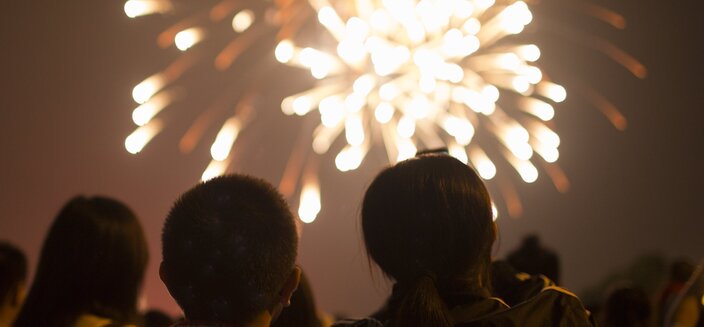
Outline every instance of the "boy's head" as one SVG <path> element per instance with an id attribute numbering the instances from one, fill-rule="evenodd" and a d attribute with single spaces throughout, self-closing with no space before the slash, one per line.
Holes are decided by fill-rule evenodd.
<path id="1" fill-rule="evenodd" d="M 247 324 L 267 312 L 274 317 L 287 302 L 297 285 L 300 271 L 295 265 L 297 242 L 296 226 L 292 215 L 285 201 L 273 187 L 263 180 L 241 175 L 229 175 L 215 178 L 200 184 L 185 193 L 177 200 L 166 219 L 162 235 L 163 257 L 160 274 L 171 294 L 184 311 L 187 319 L 194 321 L 229 323 L 240 325 Z"/>

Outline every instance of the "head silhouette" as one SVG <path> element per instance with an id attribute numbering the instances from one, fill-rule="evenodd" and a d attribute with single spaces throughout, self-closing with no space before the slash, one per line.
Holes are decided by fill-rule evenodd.
<path id="1" fill-rule="evenodd" d="M 606 302 L 605 315 L 605 326 L 637 327 L 644 326 L 650 326 L 651 311 L 652 311 L 649 298 L 642 289 L 633 287 L 621 287 L 611 292 Z"/>
<path id="2" fill-rule="evenodd" d="M 0 241 L 0 326 L 10 326 L 14 319 L 24 300 L 25 292 L 25 286 L 27 275 L 27 265 L 26 258 L 23 252 L 14 246 L 4 241 Z"/>
<path id="3" fill-rule="evenodd" d="M 450 156 L 431 154 L 404 161 L 381 172 L 370 185 L 364 197 L 361 214 L 364 239 L 368 254 L 374 262 L 404 290 L 399 306 L 392 318 L 394 324 L 400 326 L 414 325 L 433 326 L 451 325 L 447 307 L 442 298 L 442 292 L 460 283 L 469 288 L 480 289 L 488 286 L 488 271 L 491 249 L 495 236 L 493 226 L 491 201 L 485 186 L 473 169 Z"/>
<path id="4" fill-rule="evenodd" d="M 299 270 L 295 266 L 297 237 L 294 219 L 285 201 L 271 185 L 262 180 L 242 175 L 230 175 L 215 178 L 200 184 L 185 193 L 176 201 L 167 218 L 163 230 L 163 261 L 161 267 L 162 280 L 189 320 L 243 325 L 247 324 L 265 312 L 275 316 L 281 305 L 287 303 L 298 282 Z"/>
<path id="5" fill-rule="evenodd" d="M 42 248 L 35 277 L 25 303 L 14 326 L 71 326 L 81 314 L 91 314 L 110 319 L 118 323 L 131 323 L 136 319 L 136 304 L 148 258 L 148 250 L 142 228 L 133 212 L 125 205 L 115 200 L 104 197 L 87 197 L 79 196 L 70 200 L 61 210 L 51 226 Z"/>

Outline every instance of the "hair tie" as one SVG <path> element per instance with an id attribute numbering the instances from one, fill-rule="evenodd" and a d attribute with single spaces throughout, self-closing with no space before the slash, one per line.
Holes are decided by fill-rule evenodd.
<path id="1" fill-rule="evenodd" d="M 436 274 L 435 274 L 431 272 L 426 272 L 422 274 L 419 279 L 421 279 L 425 278 L 429 279 L 435 284 L 437 284 L 437 279 Z"/>

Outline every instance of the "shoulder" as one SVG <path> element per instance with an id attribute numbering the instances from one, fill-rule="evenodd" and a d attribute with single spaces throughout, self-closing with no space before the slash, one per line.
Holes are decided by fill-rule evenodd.
<path id="1" fill-rule="evenodd" d="M 115 326 L 110 319 L 91 314 L 81 314 L 76 320 L 72 327 L 96 327 Z"/>
<path id="2" fill-rule="evenodd" d="M 470 320 L 457 326 L 595 326 L 593 319 L 576 295 L 565 289 L 555 286 L 548 286 L 530 299 L 510 308 L 503 310 L 495 311 L 490 314 L 474 320 Z"/>
<path id="3" fill-rule="evenodd" d="M 332 325 L 332 327 L 383 327 L 384 325 L 379 321 L 373 318 L 363 318 L 361 319 L 347 319 L 341 320 Z"/>
<path id="4" fill-rule="evenodd" d="M 514 307 L 509 311 L 515 311 L 517 316 L 524 316 L 533 313 L 540 313 L 541 320 L 548 319 L 552 325 L 569 326 L 593 326 L 594 322 L 590 312 L 584 306 L 580 299 L 573 293 L 566 289 L 553 285 L 546 287 L 532 299 Z M 526 316 L 525 318 L 531 318 Z"/>

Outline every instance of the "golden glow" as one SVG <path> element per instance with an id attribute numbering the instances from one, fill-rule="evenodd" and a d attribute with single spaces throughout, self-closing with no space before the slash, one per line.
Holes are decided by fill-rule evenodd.
<path id="1" fill-rule="evenodd" d="M 529 24 L 532 20 L 532 14 L 529 9 L 525 2 L 521 1 L 517 1 L 505 8 L 501 15 L 501 19 L 500 23 L 503 29 L 507 32 L 511 34 L 517 34 L 522 32 L 525 26 Z"/>
<path id="2" fill-rule="evenodd" d="M 538 154 L 548 163 L 552 163 L 556 162 L 559 158 L 559 152 L 557 148 L 556 147 L 552 147 L 548 145 L 540 143 L 533 145 L 533 147 Z"/>
<path id="3" fill-rule="evenodd" d="M 467 154 L 464 147 L 456 144 L 450 144 L 448 148 L 448 151 L 451 156 L 466 164 L 468 163 L 468 159 Z"/>
<path id="4" fill-rule="evenodd" d="M 399 140 L 397 145 L 398 151 L 397 162 L 398 162 L 414 157 L 417 151 L 415 144 L 409 139 L 405 138 Z"/>
<path id="5" fill-rule="evenodd" d="M 538 172 L 536 168 L 530 161 L 512 157 L 509 156 L 508 159 L 509 163 L 514 167 L 524 182 L 528 183 L 532 183 L 536 181 L 538 177 Z"/>
<path id="6" fill-rule="evenodd" d="M 359 112 L 364 107 L 366 103 L 364 95 L 357 93 L 351 93 L 345 98 L 344 105 L 345 108 L 348 112 L 353 113 Z"/>
<path id="7" fill-rule="evenodd" d="M 544 125 L 535 123 L 531 127 L 534 136 L 542 143 L 546 145 L 551 147 L 556 148 L 560 145 L 560 139 L 559 135 Z"/>
<path id="8" fill-rule="evenodd" d="M 470 122 L 465 119 L 459 118 L 454 116 L 448 115 L 444 120 L 442 126 L 448 134 L 454 137 L 457 143 L 464 146 L 468 145 L 471 141 L 474 134 L 474 128 Z"/>
<path id="9" fill-rule="evenodd" d="M 232 117 L 225 122 L 217 135 L 215 140 L 210 148 L 210 152 L 213 160 L 220 161 L 227 159 L 234 143 L 239 133 L 241 126 L 239 119 L 235 117 Z"/>
<path id="10" fill-rule="evenodd" d="M 171 98 L 170 94 L 162 92 L 152 98 L 139 106 L 133 111 L 132 116 L 133 121 L 137 126 L 142 126 L 150 122 L 153 117 L 157 114 L 165 107 L 169 104 Z"/>
<path id="11" fill-rule="evenodd" d="M 333 127 L 337 125 L 344 120 L 345 116 L 344 107 L 344 103 L 339 97 L 333 96 L 329 96 L 320 101 L 319 110 L 321 117 L 321 122 L 323 126 L 329 127 Z"/>
<path id="12" fill-rule="evenodd" d="M 359 146 L 352 146 L 348 145 L 336 156 L 335 161 L 336 166 L 340 171 L 344 172 L 354 170 L 360 166 L 363 159 L 366 153 L 366 151 L 363 147 Z"/>
<path id="13" fill-rule="evenodd" d="M 475 167 L 482 179 L 494 179 L 500 161 L 507 160 L 526 182 L 533 182 L 539 173 L 529 160 L 543 160 L 549 163 L 558 160 L 560 137 L 541 122 L 553 119 L 555 114 L 554 103 L 564 101 L 567 93 L 562 86 L 548 81 L 536 63 L 541 56 L 540 47 L 509 36 L 522 32 L 533 19 L 529 6 L 524 1 L 465 0 L 310 0 L 302 2 L 316 11 L 309 21 L 290 19 L 300 6 L 287 7 L 277 2 L 267 2 L 266 9 L 234 1 L 222 1 L 211 8 L 210 16 L 181 21 L 168 29 L 162 46 L 174 43 L 179 50 L 185 51 L 207 38 L 205 27 L 217 22 L 230 23 L 237 35 L 218 57 L 234 58 L 268 38 L 262 38 L 254 26 L 273 24 L 282 28 L 268 35 L 276 35 L 275 57 L 278 62 L 305 69 L 317 80 L 312 88 L 285 98 L 280 104 L 284 114 L 301 116 L 312 114 L 320 119 L 312 137 L 312 148 L 319 155 L 333 149 L 336 167 L 342 172 L 357 169 L 373 146 L 383 144 L 390 162 L 407 159 L 415 155 L 418 147 L 447 146 L 451 155 Z M 174 91 L 164 88 L 179 78 L 176 69 L 167 69 L 135 86 L 132 96 L 139 105 L 133 112 L 134 123 L 153 128 L 131 139 L 129 149 L 138 152 L 161 128 L 153 119 L 173 101 Z M 222 174 L 227 168 L 233 145 L 246 120 L 243 113 L 239 118 L 230 118 L 220 129 L 210 149 L 213 161 L 203 174 L 204 178 Z M 317 184 L 305 179 L 306 193 L 302 189 L 299 211 L 302 220 L 312 221 L 320 209 L 320 196 Z M 125 3 L 125 13 L 132 17 L 171 10 L 169 0 L 130 0 Z M 311 31 L 322 31 L 330 35 L 307 35 Z M 196 52 L 182 57 L 191 58 L 201 54 Z M 490 150 L 496 143 L 501 147 Z M 319 23 L 321 28 L 309 26 Z"/>
<path id="14" fill-rule="evenodd" d="M 283 63 L 287 63 L 293 58 L 294 54 L 294 47 L 293 43 L 289 40 L 284 40 L 279 43 L 275 49 L 275 57 L 279 62 Z"/>
<path id="15" fill-rule="evenodd" d="M 475 168 L 481 177 L 486 180 L 491 180 L 496 174 L 496 168 L 492 161 L 488 157 L 482 150 L 477 147 L 470 150 L 469 157 L 472 164 Z"/>
<path id="16" fill-rule="evenodd" d="M 345 133 L 346 139 L 349 145 L 355 146 L 359 146 L 364 142 L 365 138 L 364 129 L 361 117 L 358 115 L 353 115 L 347 119 L 345 123 Z"/>
<path id="17" fill-rule="evenodd" d="M 391 121 L 393 117 L 394 113 L 394 106 L 387 102 L 382 102 L 376 107 L 375 112 L 375 117 L 378 123 L 385 124 Z"/>
<path id="18" fill-rule="evenodd" d="M 394 100 L 400 93 L 401 91 L 396 85 L 389 83 L 385 84 L 383 84 L 379 89 L 379 95 L 383 100 L 390 101 Z"/>
<path id="19" fill-rule="evenodd" d="M 515 91 L 519 93 L 525 93 L 529 91 L 531 86 L 530 80 L 527 77 L 523 76 L 516 76 L 512 81 L 512 86 Z"/>
<path id="20" fill-rule="evenodd" d="M 234 31 L 239 33 L 243 32 L 249 28 L 253 23 L 255 18 L 254 13 L 250 10 L 242 10 L 236 14 L 233 18 L 232 22 L 232 26 Z"/>
<path id="21" fill-rule="evenodd" d="M 480 21 L 476 18 L 472 17 L 465 22 L 462 27 L 462 30 L 469 35 L 476 35 L 481 29 L 481 25 Z"/>
<path id="22" fill-rule="evenodd" d="M 317 79 L 322 79 L 328 76 L 332 72 L 335 67 L 335 60 L 328 54 L 312 48 L 305 48 L 300 51 L 298 60 L 302 66 L 310 69 L 311 75 Z"/>
<path id="23" fill-rule="evenodd" d="M 535 84 L 539 83 L 542 79 L 542 72 L 539 68 L 530 66 L 520 70 L 520 72 L 526 79 L 530 84 Z"/>
<path id="24" fill-rule="evenodd" d="M 139 127 L 125 139 L 125 147 L 128 152 L 132 154 L 136 154 L 140 152 L 153 137 L 160 132 L 163 126 L 161 122 L 157 120 L 152 120 L 149 124 Z"/>
<path id="25" fill-rule="evenodd" d="M 304 93 L 284 99 L 281 106 L 285 113 L 303 115 L 317 109 L 320 114 L 320 124 L 313 139 L 313 148 L 318 153 L 325 153 L 343 132 L 347 144 L 335 157 L 336 167 L 342 171 L 357 169 L 370 145 L 383 136 L 383 143 L 391 160 L 399 161 L 415 156 L 417 144 L 447 144 L 450 154 L 464 162 L 471 162 L 483 179 L 490 180 L 497 174 L 497 167 L 474 140 L 475 131 L 487 130 L 506 147 L 505 156 L 525 182 L 534 182 L 538 175 L 537 169 L 529 161 L 536 152 L 549 164 L 559 157 L 559 137 L 545 126 L 528 123 L 524 126 L 509 116 L 496 104 L 504 92 L 518 95 L 517 108 L 544 121 L 553 120 L 555 113 L 552 103 L 564 100 L 564 88 L 544 80 L 543 72 L 532 64 L 541 57 L 540 48 L 533 44 L 513 44 L 509 42 L 496 42 L 509 35 L 520 33 L 534 18 L 526 2 L 518 1 L 497 4 L 494 0 L 381 0 L 376 8 L 373 2 L 358 0 L 349 5 L 338 5 L 340 0 L 312 0 L 318 20 L 338 42 L 332 53 L 309 46 L 298 48 L 289 40 L 281 41 L 274 52 L 278 61 L 306 68 L 321 84 L 337 86 L 314 96 Z M 487 118 L 489 126 L 482 126 Z"/>
<path id="26" fill-rule="evenodd" d="M 495 4 L 495 0 L 474 0 L 475 5 L 482 10 L 483 10 L 487 9 Z"/>
<path id="27" fill-rule="evenodd" d="M 127 16 L 131 18 L 153 14 L 158 13 L 163 13 L 168 11 L 172 8 L 169 2 L 165 0 L 130 0 L 124 3 L 124 11 Z"/>
<path id="28" fill-rule="evenodd" d="M 543 81 L 538 86 L 536 92 L 548 98 L 557 103 L 562 102 L 566 99 L 567 94 L 565 88 L 557 84 L 549 82 Z"/>
<path id="29" fill-rule="evenodd" d="M 354 92 L 358 94 L 362 94 L 365 96 L 370 93 L 375 85 L 375 80 L 373 76 L 369 74 L 365 74 L 356 79 L 353 84 L 353 88 Z"/>
<path id="30" fill-rule="evenodd" d="M 294 99 L 292 104 L 293 112 L 300 116 L 302 116 L 309 112 L 312 108 L 311 99 L 305 96 L 301 96 Z"/>
<path id="31" fill-rule="evenodd" d="M 397 127 L 397 132 L 399 136 L 407 139 L 413 136 L 415 132 L 415 120 L 412 118 L 408 116 L 403 116 L 399 121 Z"/>
<path id="32" fill-rule="evenodd" d="M 548 121 L 552 119 L 555 113 L 553 106 L 546 102 L 533 98 L 526 98 L 523 102 L 523 107 L 525 111 L 539 118 L 544 121 Z"/>
<path id="33" fill-rule="evenodd" d="M 135 102 L 139 104 L 142 104 L 149 100 L 150 98 L 164 86 L 165 80 L 161 74 L 156 74 L 146 79 L 134 87 L 132 92 L 132 96 Z"/>
<path id="34" fill-rule="evenodd" d="M 201 181 L 206 181 L 218 176 L 223 175 L 226 171 L 229 164 L 227 161 L 212 160 L 204 171 L 201 176 Z"/>
<path id="35" fill-rule="evenodd" d="M 517 48 L 516 51 L 517 55 L 523 59 L 530 62 L 534 62 L 538 60 L 540 58 L 541 54 L 539 47 L 533 44 L 529 44 L 531 45 L 524 45 Z"/>
<path id="36" fill-rule="evenodd" d="M 313 183 L 309 182 L 303 186 L 301 193 L 300 201 L 298 210 L 298 214 L 301 221 L 305 223 L 312 223 L 316 218 L 321 209 L 320 191 L 317 183 Z"/>
<path id="37" fill-rule="evenodd" d="M 193 27 L 181 31 L 176 34 L 174 38 L 174 43 L 177 48 L 182 51 L 186 51 L 187 50 L 199 42 L 203 39 L 204 33 L 203 29 Z"/>
<path id="38" fill-rule="evenodd" d="M 493 221 L 495 221 L 497 220 L 499 215 L 498 214 L 498 210 L 494 202 L 492 200 L 491 206 L 492 204 L 492 215 Z"/>
<path id="39" fill-rule="evenodd" d="M 318 19 L 321 24 L 329 28 L 336 28 L 342 26 L 344 30 L 344 25 L 342 21 L 333 8 L 329 6 L 325 6 L 318 11 Z"/>

